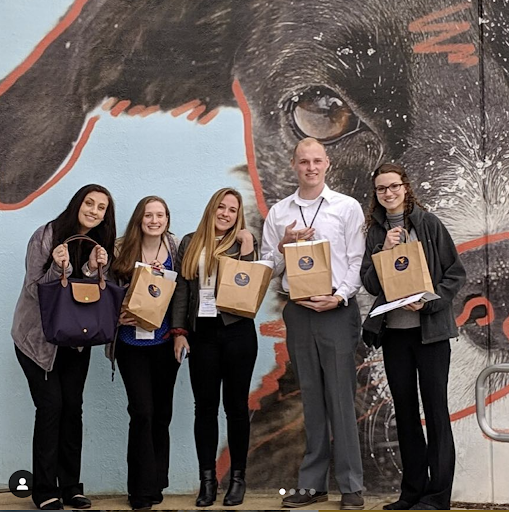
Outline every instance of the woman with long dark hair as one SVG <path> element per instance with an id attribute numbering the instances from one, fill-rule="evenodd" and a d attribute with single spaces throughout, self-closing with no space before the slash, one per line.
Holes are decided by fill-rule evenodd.
<path id="1" fill-rule="evenodd" d="M 361 270 L 361 277 L 366 290 L 377 297 L 373 309 L 386 301 L 372 261 L 373 254 L 392 248 L 403 240 L 403 228 L 409 233 L 410 241 L 418 240 L 422 243 L 435 291 L 441 298 L 426 303 L 417 302 L 372 318 L 368 316 L 364 323 L 363 337 L 367 345 L 382 346 L 386 373 L 394 404 L 399 445 L 403 468 L 400 500 L 382 507 L 387 510 L 449 510 L 455 463 L 455 451 L 448 407 L 447 388 L 450 360 L 450 339 L 458 335 L 453 312 L 453 300 L 465 282 L 466 274 L 449 232 L 437 217 L 423 208 L 416 198 L 405 170 L 401 165 L 387 163 L 379 167 L 373 174 L 373 193 L 366 223 L 367 232 L 366 249 Z M 426 424 L 426 439 L 422 428 L 418 395 L 420 390 Z"/>
<path id="2" fill-rule="evenodd" d="M 99 264 L 106 265 L 113 254 L 116 231 L 114 203 L 109 191 L 102 186 L 93 184 L 82 187 L 73 197 L 64 211 L 54 220 L 36 230 L 29 241 L 25 263 L 26 273 L 21 293 L 15 309 L 12 331 L 17 358 L 26 376 L 36 411 L 33 444 L 33 483 L 32 498 L 36 506 L 42 510 L 62 510 L 64 504 L 76 509 L 89 508 L 92 502 L 83 495 L 83 486 L 80 482 L 82 439 L 82 411 L 83 391 L 90 360 L 91 348 L 76 349 L 68 347 L 58 347 L 46 341 L 42 328 L 37 289 L 38 283 L 45 283 L 59 278 L 63 267 L 67 277 L 91 277 L 97 274 Z M 87 234 L 100 245 L 93 247 L 87 242 L 74 242 L 68 246 L 62 242 L 74 234 Z"/>
<path id="3" fill-rule="evenodd" d="M 215 292 L 219 257 L 226 256 L 252 261 L 256 258 L 256 243 L 252 234 L 246 229 L 242 197 L 237 191 L 231 188 L 223 188 L 215 193 L 209 201 L 196 232 L 184 236 L 179 251 L 176 269 L 179 273 L 172 311 L 172 328 L 175 356 L 180 362 L 184 347 L 189 354 L 191 382 L 195 400 L 195 440 L 199 464 L 201 485 L 195 506 L 203 507 L 212 505 L 217 496 L 216 459 L 218 444 L 218 412 L 220 401 L 221 383 L 223 387 L 223 402 L 227 419 L 228 442 L 231 460 L 231 472 L 230 485 L 222 503 L 227 506 L 241 505 L 246 490 L 245 475 L 250 429 L 248 398 L 251 378 L 257 354 L 257 336 L 253 320 L 217 311 L 215 307 Z"/>
<path id="4" fill-rule="evenodd" d="M 162 490 L 168 486 L 169 454 L 170 448 L 169 427 L 172 415 L 173 391 L 179 365 L 173 356 L 173 345 L 170 341 L 169 330 L 169 317 L 167 313 L 160 328 L 150 333 L 137 328 L 136 321 L 124 313 L 121 315 L 116 344 L 109 349 L 110 360 L 116 356 L 128 397 L 128 411 L 130 418 L 128 445 L 128 487 L 129 501 L 133 510 L 146 509 L 163 501 Z M 124 236 L 117 241 L 117 256 L 112 268 L 113 275 L 122 285 L 131 282 L 136 261 L 170 270 L 174 269 L 177 255 L 178 241 L 170 231 L 170 213 L 166 202 L 158 196 L 148 196 L 139 201 L 128 223 Z"/>

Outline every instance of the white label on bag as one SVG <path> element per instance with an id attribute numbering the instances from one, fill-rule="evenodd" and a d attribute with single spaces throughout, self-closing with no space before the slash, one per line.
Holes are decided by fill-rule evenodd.
<path id="1" fill-rule="evenodd" d="M 198 317 L 217 317 L 216 300 L 214 294 L 214 289 L 200 289 L 200 302 L 198 314 Z"/>
<path id="2" fill-rule="evenodd" d="M 136 339 L 139 340 L 153 340 L 155 336 L 155 331 L 148 331 L 138 326 L 136 326 Z"/>

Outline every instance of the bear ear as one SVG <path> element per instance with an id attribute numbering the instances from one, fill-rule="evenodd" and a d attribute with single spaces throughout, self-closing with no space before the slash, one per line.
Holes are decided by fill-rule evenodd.
<path id="1" fill-rule="evenodd" d="M 159 109 L 167 111 L 195 102 L 199 104 L 189 119 L 207 121 L 213 117 L 217 107 L 234 104 L 231 83 L 233 56 L 236 50 L 236 38 L 232 38 L 231 20 L 237 15 L 231 10 L 226 10 L 221 24 L 216 19 L 223 6 L 215 1 L 208 14 L 187 12 L 183 22 L 178 12 L 180 2 L 153 2 L 154 7 L 147 11 L 139 8 L 139 2 L 87 2 L 79 8 L 76 1 L 51 33 L 54 38 L 39 57 L 34 53 L 18 66 L 16 75 L 7 76 L 0 85 L 0 204 L 24 206 L 47 189 L 72 168 L 80 153 L 80 144 L 84 146 L 97 118 L 90 119 L 82 132 L 87 115 L 106 98 L 115 99 L 116 107 Z M 112 19 L 119 20 L 114 30 L 104 29 L 110 26 Z M 194 9 L 186 5 L 186 12 Z"/>

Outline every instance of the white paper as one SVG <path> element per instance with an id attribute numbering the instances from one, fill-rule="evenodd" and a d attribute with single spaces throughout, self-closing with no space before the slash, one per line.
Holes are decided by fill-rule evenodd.
<path id="1" fill-rule="evenodd" d="M 136 331 L 135 335 L 137 340 L 153 340 L 155 336 L 155 331 L 148 331 L 138 326 L 136 326 Z"/>
<path id="2" fill-rule="evenodd" d="M 323 243 L 329 241 L 325 239 L 319 239 L 321 240 L 306 241 L 291 243 L 284 244 L 283 247 L 298 247 L 316 245 L 320 243 Z"/>
<path id="3" fill-rule="evenodd" d="M 274 262 L 270 260 L 257 260 L 259 261 L 255 261 L 252 263 L 260 264 L 264 265 L 272 269 L 274 269 Z"/>
<path id="4" fill-rule="evenodd" d="M 148 267 L 153 269 L 154 276 L 155 275 L 157 275 L 165 278 L 174 282 L 176 281 L 178 273 L 174 271 L 165 269 L 160 269 L 156 267 L 152 267 L 151 265 L 140 262 L 137 261 L 135 264 L 135 268 L 140 267 Z"/>
<path id="5" fill-rule="evenodd" d="M 210 289 L 200 289 L 200 302 L 198 314 L 198 317 L 217 317 L 216 301 L 214 294 L 214 289 L 212 288 Z"/>
<path id="6" fill-rule="evenodd" d="M 440 297 L 434 293 L 428 292 L 423 292 L 417 294 L 381 305 L 376 308 L 370 313 L 370 317 L 374 317 L 392 310 L 400 308 L 408 304 L 418 302 L 427 302 L 433 300 L 439 299 Z"/>

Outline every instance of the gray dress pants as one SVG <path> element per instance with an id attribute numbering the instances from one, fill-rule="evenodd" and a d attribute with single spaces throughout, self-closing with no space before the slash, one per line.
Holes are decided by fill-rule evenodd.
<path id="1" fill-rule="evenodd" d="M 331 455 L 331 433 L 334 441 L 333 448 L 336 481 L 342 494 L 363 490 L 363 474 L 358 430 L 355 410 L 356 378 L 355 354 L 360 337 L 361 320 L 357 302 L 354 298 L 349 300 L 349 305 L 319 313 L 288 300 L 283 312 L 287 333 L 287 344 L 294 373 L 300 386 L 304 411 L 306 439 L 306 452 L 300 468 L 298 487 L 322 492 L 328 490 L 328 478 Z"/>

